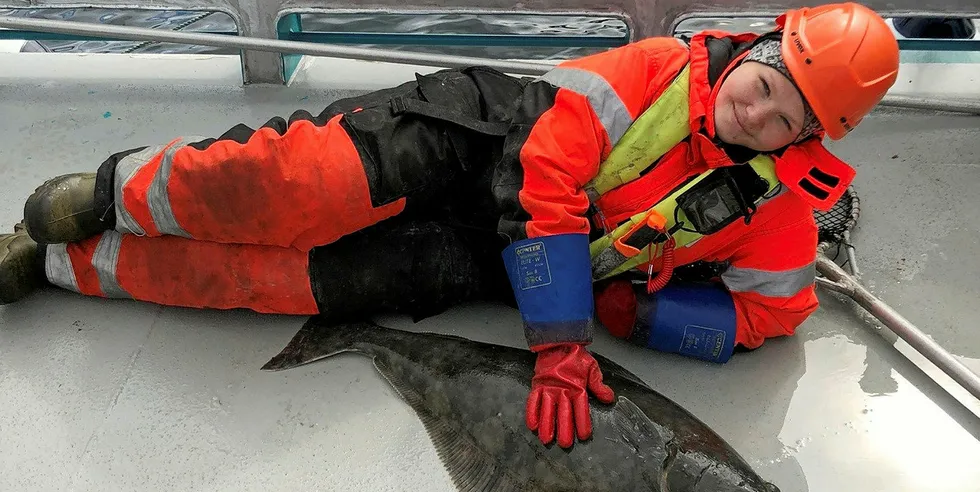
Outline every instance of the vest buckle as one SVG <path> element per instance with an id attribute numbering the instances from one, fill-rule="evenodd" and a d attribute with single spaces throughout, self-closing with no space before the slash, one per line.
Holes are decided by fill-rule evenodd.
<path id="1" fill-rule="evenodd" d="M 613 246 L 618 252 L 627 257 L 630 258 L 640 254 L 641 250 L 651 244 L 664 242 L 668 240 L 669 236 L 666 231 L 666 219 L 661 214 L 652 208 L 646 212 L 643 218 L 630 228 L 625 234 L 618 238 L 613 242 Z"/>

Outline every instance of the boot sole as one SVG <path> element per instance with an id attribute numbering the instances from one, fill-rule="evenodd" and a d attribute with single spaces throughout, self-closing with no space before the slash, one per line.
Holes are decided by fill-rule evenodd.
<path id="1" fill-rule="evenodd" d="M 34 271 L 38 267 L 37 258 L 37 250 L 25 252 L 28 258 L 9 264 L 4 268 L 0 268 L 0 305 L 13 303 L 22 299 L 40 287 L 41 283 L 38 272 Z M 25 235 L 14 235 L 0 240 L 0 264 L 11 261 L 11 256 L 17 253 L 15 244 Z M 35 244 L 35 248 L 40 247 Z"/>
<path id="2" fill-rule="evenodd" d="M 50 192 L 58 189 L 58 184 L 65 181 L 65 176 L 60 176 L 48 180 L 36 188 L 34 193 L 26 200 L 24 211 L 24 227 L 34 241 L 45 244 L 56 244 L 76 242 L 86 239 L 94 234 L 81 227 L 72 227 L 66 228 L 75 234 L 60 231 L 52 226 L 61 222 L 74 220 L 79 214 L 90 213 L 95 209 L 90 209 L 79 211 L 63 210 L 56 210 L 51 198 L 54 194 Z M 52 216 L 60 217 L 55 220 L 46 222 L 39 219 Z M 70 201 L 65 200 L 66 204 L 56 208 L 70 207 Z"/>

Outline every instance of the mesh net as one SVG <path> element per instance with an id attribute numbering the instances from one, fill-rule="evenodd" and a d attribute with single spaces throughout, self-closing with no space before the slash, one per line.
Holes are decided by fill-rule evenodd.
<path id="1" fill-rule="evenodd" d="M 815 211 L 814 214 L 818 228 L 818 250 L 822 253 L 830 247 L 839 245 L 843 242 L 845 232 L 850 231 L 856 223 L 860 211 L 858 196 L 852 187 L 847 190 L 828 212 Z"/>

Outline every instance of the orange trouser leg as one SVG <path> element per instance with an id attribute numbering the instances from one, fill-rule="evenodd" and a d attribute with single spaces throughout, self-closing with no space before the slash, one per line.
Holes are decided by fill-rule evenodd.
<path id="1" fill-rule="evenodd" d="M 129 298 L 171 306 L 224 309 L 245 308 L 264 313 L 311 315 L 319 312 L 312 292 L 308 270 L 308 254 L 298 249 L 259 245 L 233 245 L 193 240 L 175 236 L 145 237 L 108 231 L 78 243 L 47 246 L 45 266 L 47 279 L 55 285 L 87 295 L 114 298 Z"/>
<path id="2" fill-rule="evenodd" d="M 320 127 L 308 120 L 294 121 L 282 135 L 270 126 L 257 129 L 244 144 L 229 139 L 213 141 L 203 150 L 188 145 L 207 140 L 203 137 L 180 137 L 163 146 L 150 147 L 121 159 L 114 171 L 114 194 L 117 231 L 153 237 L 169 235 L 222 243 L 274 245 L 307 251 L 318 245 L 329 244 L 343 236 L 398 214 L 405 208 L 405 198 L 377 207 L 373 206 L 367 177 L 352 141 L 340 125 L 338 115 Z"/>

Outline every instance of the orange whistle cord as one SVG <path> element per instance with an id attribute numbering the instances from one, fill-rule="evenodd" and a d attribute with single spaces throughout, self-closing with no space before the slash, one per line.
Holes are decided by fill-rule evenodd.
<path id="1" fill-rule="evenodd" d="M 651 254 L 649 259 L 648 268 L 647 293 L 652 294 L 664 288 L 671 278 L 674 268 L 674 255 L 675 239 L 671 237 L 664 243 L 662 257 L 662 266 L 656 277 L 653 277 L 653 262 L 654 258 L 653 251 L 653 244 L 649 246 L 651 250 Z"/>

